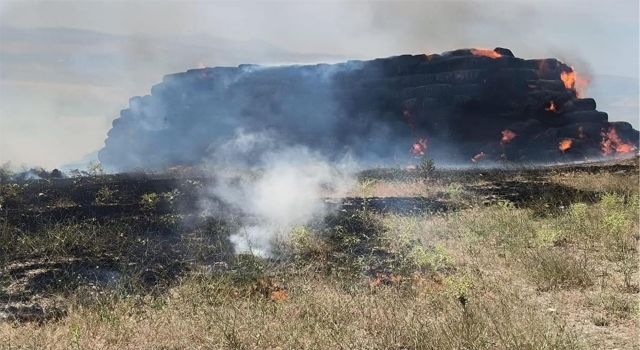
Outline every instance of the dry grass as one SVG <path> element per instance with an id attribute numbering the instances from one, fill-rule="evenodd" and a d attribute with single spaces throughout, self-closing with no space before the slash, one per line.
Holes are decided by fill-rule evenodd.
<path id="1" fill-rule="evenodd" d="M 550 177 L 551 181 L 577 189 L 582 190 L 605 192 L 614 192 L 625 195 L 638 194 L 640 190 L 638 183 L 638 175 L 633 173 L 611 173 L 607 172 L 595 173 L 586 173 L 571 172 L 556 174 Z"/>
<path id="2" fill-rule="evenodd" d="M 519 209 L 507 203 L 484 208 L 479 207 L 452 214 L 421 219 L 401 217 L 386 219 L 395 225 L 392 241 L 397 245 L 417 237 L 420 244 L 441 248 L 440 253 L 453 258 L 453 267 L 482 272 L 487 276 L 493 276 L 497 285 L 510 286 L 524 295 L 538 310 L 550 310 L 570 324 L 577 326 L 584 339 L 587 348 L 634 348 L 639 345 L 636 336 L 639 328 L 638 291 L 639 282 L 638 261 L 638 195 L 629 197 L 605 193 L 597 204 L 575 203 L 560 214 L 540 216 L 530 209 Z"/>
<path id="3" fill-rule="evenodd" d="M 598 193 L 596 203 L 574 201 L 568 206 L 546 208 L 538 202 L 514 204 L 503 199 L 486 206 L 458 183 L 435 179 L 363 181 L 355 196 L 441 196 L 468 204 L 464 210 L 434 214 L 396 215 L 368 211 L 340 214 L 327 219 L 327 228 L 299 227 L 278 245 L 278 259 L 266 259 L 245 255 L 228 258 L 223 269 L 204 264 L 181 275 L 160 291 L 140 292 L 123 283 L 103 289 L 80 285 L 64 294 L 65 316 L 41 323 L 0 323 L 0 348 L 13 349 L 569 349 L 638 348 L 639 325 L 638 220 L 639 201 L 636 175 L 574 173 L 567 177 L 555 175 L 551 181 Z M 34 249 L 41 256 L 69 257 L 80 251 L 85 256 L 117 255 L 123 264 L 154 249 L 134 240 L 115 242 L 127 228 L 104 227 L 91 230 L 78 226 L 58 227 L 40 237 L 4 229 L 5 255 L 16 259 Z M 218 251 L 205 240 L 205 231 L 180 237 L 198 262 Z"/>
<path id="4" fill-rule="evenodd" d="M 163 298 L 149 299 L 140 298 L 109 300 L 93 299 L 90 307 L 76 306 L 63 320 L 40 326 L 32 324 L 20 327 L 20 333 L 9 325 L 0 326 L 0 341 L 8 347 L 42 349 L 84 348 L 151 349 L 163 348 L 306 349 L 366 348 L 385 349 L 452 349 L 457 348 L 480 349 L 574 349 L 580 347 L 576 335 L 551 315 L 531 307 L 517 295 L 476 281 L 477 287 L 466 287 L 454 278 L 437 283 L 420 277 L 399 285 L 374 287 L 363 284 L 344 286 L 342 282 L 310 276 L 298 276 L 287 281 L 288 300 L 279 303 L 239 287 L 224 279 L 194 274 Z M 75 305 L 89 304 L 86 296 Z M 460 302 L 463 292 L 466 304 Z"/>
<path id="5" fill-rule="evenodd" d="M 433 194 L 439 190 L 443 190 L 446 187 L 431 181 L 419 179 L 402 181 L 400 180 L 388 180 L 386 181 L 374 179 L 362 179 L 354 189 L 347 194 L 347 196 L 368 198 L 373 197 L 410 197 L 423 196 L 429 193 Z"/>

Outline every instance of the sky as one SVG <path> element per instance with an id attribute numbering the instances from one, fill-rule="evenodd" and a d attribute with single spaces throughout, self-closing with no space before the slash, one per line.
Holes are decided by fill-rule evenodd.
<path id="1" fill-rule="evenodd" d="M 410 53 L 436 53 L 464 47 L 508 47 L 520 58 L 557 57 L 574 66 L 579 73 L 590 77 L 592 84 L 586 94 L 597 99 L 598 109 L 608 112 L 611 120 L 627 120 L 638 129 L 639 13 L 638 0 L 562 1 L 480 1 L 217 1 L 200 2 L 172 1 L 0 1 L 0 164 L 10 162 L 15 166 L 42 166 L 50 168 L 77 161 L 101 148 L 112 121 L 132 96 L 148 94 L 152 85 L 159 83 L 164 75 L 198 67 L 247 63 L 270 64 L 333 62 L 349 59 L 364 59 Z"/>

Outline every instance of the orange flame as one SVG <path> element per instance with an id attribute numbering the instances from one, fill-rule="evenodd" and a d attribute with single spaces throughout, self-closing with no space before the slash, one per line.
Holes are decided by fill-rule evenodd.
<path id="1" fill-rule="evenodd" d="M 630 153 L 635 151 L 636 147 L 631 144 L 623 142 L 617 133 L 616 129 L 614 127 L 610 127 L 608 131 L 602 133 L 601 149 L 603 154 L 610 155 L 614 153 L 623 154 Z"/>
<path id="2" fill-rule="evenodd" d="M 566 89 L 572 90 L 576 92 L 576 97 L 583 97 L 589 84 L 589 78 L 577 74 L 575 70 L 571 67 L 572 70 L 568 72 L 561 72 L 560 78 L 563 82 Z"/>
<path id="3" fill-rule="evenodd" d="M 616 152 L 624 154 L 633 152 L 635 149 L 635 147 L 629 144 L 623 144 L 616 146 Z"/>
<path id="4" fill-rule="evenodd" d="M 494 50 L 484 49 L 475 49 L 475 48 L 470 50 L 473 55 L 476 56 L 488 57 L 489 58 L 496 59 L 501 57 L 503 56 L 499 53 L 495 52 Z"/>
<path id="5" fill-rule="evenodd" d="M 546 111 L 555 112 L 557 112 L 557 109 L 555 104 L 554 101 L 550 101 L 548 105 L 545 108 Z"/>
<path id="6" fill-rule="evenodd" d="M 567 89 L 573 90 L 575 88 L 576 78 L 576 73 L 573 71 L 569 72 L 565 72 L 563 71 L 560 76 L 560 78 L 563 82 L 565 86 L 566 90 Z"/>
<path id="7" fill-rule="evenodd" d="M 474 163 L 476 163 L 482 160 L 486 157 L 486 155 L 482 150 L 481 152 L 472 157 L 471 161 Z"/>
<path id="8" fill-rule="evenodd" d="M 413 144 L 410 151 L 413 156 L 416 157 L 421 157 L 425 155 L 427 148 L 427 140 L 426 138 L 422 138 L 417 141 L 417 142 Z"/>
<path id="9" fill-rule="evenodd" d="M 508 129 L 506 129 L 501 132 L 502 133 L 502 137 L 500 143 L 503 145 L 505 145 L 513 140 L 517 135 L 516 133 Z"/>
<path id="10" fill-rule="evenodd" d="M 558 147 L 559 149 L 563 154 L 571 148 L 572 144 L 573 141 L 569 139 L 563 139 L 563 140 L 559 142 Z"/>

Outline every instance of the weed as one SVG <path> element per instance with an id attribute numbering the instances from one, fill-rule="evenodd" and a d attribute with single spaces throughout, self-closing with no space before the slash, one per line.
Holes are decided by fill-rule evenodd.
<path id="1" fill-rule="evenodd" d="M 568 289 L 573 288 L 583 288 L 592 285 L 593 281 L 589 271 L 583 262 L 556 249 L 550 248 L 541 248 L 534 250 L 526 251 L 522 259 L 526 269 L 539 290 L 547 291 L 548 290 L 558 288 Z"/>
<path id="2" fill-rule="evenodd" d="M 464 187 L 458 183 L 452 183 L 447 186 L 446 191 L 447 194 L 450 199 L 455 200 L 459 200 L 461 199 L 464 192 Z"/>
<path id="3" fill-rule="evenodd" d="M 99 162 L 90 162 L 88 166 L 87 167 L 87 171 L 89 175 L 94 176 L 104 175 L 105 171 L 101 163 Z"/>
<path id="4" fill-rule="evenodd" d="M 442 246 L 437 246 L 433 249 L 428 249 L 420 245 L 415 245 L 409 253 L 408 258 L 412 265 L 413 269 L 416 269 L 424 271 L 431 271 L 442 272 L 453 268 L 453 259 Z"/>
<path id="5" fill-rule="evenodd" d="M 329 249 L 328 243 L 319 238 L 318 234 L 307 227 L 295 227 L 291 232 L 289 236 L 289 241 L 295 258 L 298 259 L 309 260 L 315 262 L 324 262 L 328 259 Z"/>
<path id="6" fill-rule="evenodd" d="M 598 315 L 609 320 L 613 319 L 622 320 L 630 320 L 638 314 L 638 307 L 637 302 L 634 298 L 624 294 L 620 294 L 604 291 L 606 292 L 601 292 L 589 299 L 589 304 L 595 309 L 593 317 L 597 317 Z"/>
<path id="7" fill-rule="evenodd" d="M 368 178 L 364 178 L 358 182 L 360 189 L 360 195 L 364 198 L 368 198 L 373 196 L 373 192 L 374 186 L 379 182 L 375 179 Z"/>
<path id="8" fill-rule="evenodd" d="M 157 193 L 146 193 L 141 196 L 139 203 L 141 207 L 145 210 L 150 210 L 155 209 L 161 198 Z"/>
<path id="9" fill-rule="evenodd" d="M 102 186 L 96 193 L 95 199 L 95 203 L 101 205 L 113 204 L 116 203 L 116 190 L 113 190 L 106 186 Z"/>
<path id="10" fill-rule="evenodd" d="M 536 235 L 540 245 L 545 246 L 559 246 L 563 244 L 566 240 L 564 231 L 554 227 L 541 227 L 536 231 Z"/>
<path id="11" fill-rule="evenodd" d="M 70 342 L 72 346 L 72 348 L 78 349 L 80 348 L 81 332 L 80 327 L 76 324 L 72 324 L 69 330 Z"/>

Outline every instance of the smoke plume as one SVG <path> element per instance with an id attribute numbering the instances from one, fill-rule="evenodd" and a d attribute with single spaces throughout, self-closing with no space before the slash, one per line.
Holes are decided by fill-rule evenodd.
<path id="1" fill-rule="evenodd" d="M 206 162 L 206 166 L 213 179 L 201 201 L 201 207 L 205 216 L 234 213 L 239 228 L 229 237 L 238 253 L 248 252 L 262 256 L 270 255 L 273 240 L 278 237 L 285 237 L 294 227 L 303 226 L 315 220 L 323 218 L 331 209 L 321 198 L 325 196 L 342 196 L 353 184 L 352 172 L 354 165 L 346 160 L 338 161 L 330 161 L 320 154 L 300 145 L 286 145 L 276 141 L 270 133 L 248 133 L 240 129 L 235 131 L 235 138 L 216 148 Z"/>

